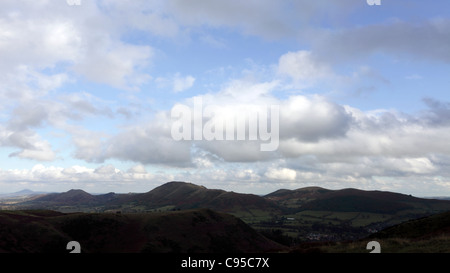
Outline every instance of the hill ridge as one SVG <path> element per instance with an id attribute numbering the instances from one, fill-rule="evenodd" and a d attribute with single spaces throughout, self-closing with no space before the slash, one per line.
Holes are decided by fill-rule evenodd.
<path id="1" fill-rule="evenodd" d="M 9 230 L 9 232 L 0 232 L 0 253 L 7 252 L 24 253 L 67 253 L 66 246 L 69 241 L 76 241 L 80 243 L 82 252 L 93 253 L 163 253 L 171 252 L 188 253 L 255 253 L 286 249 L 286 247 L 268 239 L 257 232 L 238 218 L 231 215 L 216 212 L 206 209 L 190 210 L 159 213 L 141 214 L 81 213 L 60 213 L 46 210 L 36 211 L 0 211 L 0 230 Z"/>

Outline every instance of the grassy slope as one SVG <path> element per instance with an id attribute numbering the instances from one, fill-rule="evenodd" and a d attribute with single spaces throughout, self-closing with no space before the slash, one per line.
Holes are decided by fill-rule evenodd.
<path id="1" fill-rule="evenodd" d="M 277 219 L 280 224 L 278 229 L 294 237 L 296 232 L 301 241 L 308 240 L 312 235 L 319 240 L 346 240 L 364 237 L 374 231 L 410 220 L 450 210 L 450 201 L 424 199 L 397 193 L 378 191 L 364 191 L 355 189 L 329 190 L 317 187 L 311 187 L 294 190 L 279 190 L 264 197 L 287 209 L 283 219 Z M 259 225 L 258 228 L 264 229 L 269 225 Z"/>
<path id="2" fill-rule="evenodd" d="M 210 210 L 203 209 L 175 212 L 136 214 L 115 214 L 101 213 L 89 214 L 81 213 L 65 214 L 49 211 L 0 211 L 0 252 L 68 252 L 65 248 L 68 242 L 74 240 L 80 242 L 83 252 L 183 252 L 211 253 L 222 252 L 266 252 L 283 247 L 262 236 L 239 219 L 233 216 L 214 212 Z"/>
<path id="3" fill-rule="evenodd" d="M 154 189 L 146 193 L 138 194 L 131 196 L 125 196 L 111 203 L 118 209 L 124 209 L 137 208 L 145 210 L 164 210 L 165 208 L 176 209 L 208 208 L 213 210 L 232 214 L 244 219 L 248 220 L 252 219 L 269 218 L 274 215 L 280 215 L 282 212 L 278 205 L 262 197 L 251 194 L 244 194 L 215 189 L 210 189 L 190 183 L 180 182 L 169 182 Z"/>
<path id="4" fill-rule="evenodd" d="M 371 251 L 366 249 L 367 243 L 371 241 L 376 241 L 380 243 L 382 253 L 450 253 L 450 211 L 426 217 L 405 222 L 388 228 L 363 239 L 351 242 L 342 242 L 306 244 L 299 246 L 292 251 L 297 252 L 317 252 L 340 253 L 367 253 Z"/>
<path id="5" fill-rule="evenodd" d="M 70 200 L 74 206 L 62 206 L 49 208 L 67 212 L 81 210 L 90 212 L 107 210 L 129 212 L 156 211 L 167 211 L 175 209 L 209 208 L 216 211 L 228 213 L 240 218 L 257 230 L 269 231 L 278 230 L 298 241 L 313 240 L 311 236 L 321 236 L 319 240 L 350 240 L 364 237 L 374 231 L 406 221 L 439 212 L 450 210 L 450 201 L 422 199 L 402 194 L 379 191 L 363 191 L 354 189 L 330 190 L 317 187 L 311 187 L 294 190 L 280 190 L 262 197 L 250 194 L 241 194 L 222 190 L 210 189 L 190 183 L 178 182 L 168 182 L 146 193 L 127 195 L 117 195 L 111 194 L 102 196 L 104 202 L 98 207 L 90 206 L 88 201 L 94 197 L 80 191 L 70 191 L 60 195 L 58 201 Z M 99 196 L 95 196 L 95 202 L 99 202 Z M 57 195 L 52 197 L 54 202 Z M 84 202 L 77 203 L 80 199 Z"/>

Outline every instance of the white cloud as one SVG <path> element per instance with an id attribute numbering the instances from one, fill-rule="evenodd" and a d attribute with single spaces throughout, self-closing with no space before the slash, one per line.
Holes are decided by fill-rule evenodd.
<path id="1" fill-rule="evenodd" d="M 307 142 L 316 142 L 321 139 L 344 137 L 349 129 L 353 119 L 351 114 L 342 106 L 332 102 L 323 97 L 319 96 L 305 97 L 307 96 L 293 96 L 285 100 L 280 102 L 280 135 L 281 139 L 290 139 L 292 138 Z"/>
<path id="2" fill-rule="evenodd" d="M 136 165 L 130 168 L 127 172 L 127 173 L 140 174 L 146 174 L 147 172 L 147 171 L 144 165 L 140 164 L 139 164 L 137 165 Z"/>
<path id="3" fill-rule="evenodd" d="M 106 165 L 93 168 L 77 165 L 65 168 L 52 166 L 45 166 L 42 164 L 38 164 L 29 169 L 12 169 L 4 170 L 0 169 L 0 183 L 2 189 L 9 188 L 9 192 L 21 190 L 20 187 L 29 188 L 36 190 L 53 191 L 56 189 L 60 191 L 66 191 L 74 188 L 87 190 L 92 193 L 104 193 L 110 191 L 117 191 L 122 192 L 124 183 L 128 185 L 127 190 L 136 189 L 141 192 L 150 190 L 160 183 L 170 181 L 171 174 L 155 174 L 139 172 L 132 173 L 123 171 L 116 168 L 112 165 Z"/>
<path id="4" fill-rule="evenodd" d="M 267 171 L 264 175 L 270 179 L 279 180 L 291 181 L 296 179 L 297 174 L 296 171 L 288 168 L 271 168 L 267 170 Z"/>
<path id="5" fill-rule="evenodd" d="M 94 1 L 88 1 L 75 8 L 66 4 L 65 1 L 54 3 L 44 1 L 22 4 L 21 9 L 17 9 L 12 3 L 17 1 L 3 1 L 0 25 L 2 61 L 0 65 L 0 71 L 4 72 L 26 65 L 32 73 L 38 73 L 42 69 L 62 66 L 91 80 L 111 85 L 115 87 L 126 89 L 137 89 L 139 85 L 149 80 L 149 76 L 142 70 L 149 62 L 153 55 L 153 49 L 150 45 L 141 46 L 129 44 L 120 40 L 120 34 L 123 29 L 114 23 L 114 19 L 106 14 Z M 124 17 L 131 20 L 131 15 Z"/>
<path id="6" fill-rule="evenodd" d="M 326 93 L 352 89 L 376 90 L 379 83 L 390 83 L 374 63 L 360 63 L 375 53 L 448 63 L 450 59 L 448 47 L 450 20 L 443 18 L 409 22 L 398 19 L 351 27 L 343 16 L 358 7 L 368 7 L 360 0 L 326 1 L 206 1 L 202 0 L 186 1 L 83 1 L 82 6 L 72 7 L 61 1 L 22 1 L 4 0 L 0 12 L 0 139 L 0 147 L 12 148 L 11 157 L 41 161 L 56 161 L 61 155 L 59 148 L 69 143 L 72 158 L 105 165 L 95 167 L 73 166 L 68 168 L 37 166 L 29 170 L 0 170 L 0 184 L 15 181 L 78 183 L 127 183 L 170 180 L 215 181 L 252 184 L 302 186 L 309 182 L 328 186 L 359 185 L 397 188 L 399 183 L 408 183 L 408 179 L 419 185 L 435 183 L 437 189 L 448 189 L 450 158 L 449 137 L 450 103 L 428 98 L 422 99 L 426 107 L 421 113 L 406 114 L 391 110 L 378 109 L 367 111 L 348 106 L 322 95 L 306 95 L 305 91 Z M 155 46 L 182 40 L 178 45 L 183 51 L 191 35 L 217 49 L 233 50 L 235 33 L 223 38 L 218 34 L 224 29 L 271 39 L 283 37 L 298 39 L 304 48 L 282 54 L 269 69 L 265 66 L 259 71 L 240 71 L 243 78 L 214 83 L 208 94 L 198 94 L 205 106 L 218 105 L 217 119 L 228 120 L 248 110 L 261 110 L 275 104 L 280 107 L 280 145 L 277 151 L 261 153 L 259 141 L 174 141 L 171 135 L 170 109 L 147 115 L 146 99 L 156 104 L 163 101 L 142 92 L 114 94 L 106 102 L 93 94 L 105 92 L 103 84 L 124 90 L 139 91 L 152 77 L 148 71 L 154 64 L 158 50 Z M 197 76 L 169 71 L 154 80 L 157 86 L 168 89 L 175 101 L 198 82 Z M 110 164 L 111 159 L 138 164 L 123 172 Z M 412 70 L 400 75 L 409 80 L 427 80 Z M 157 174 L 146 171 L 147 165 L 157 165 L 169 173 Z M 58 139 L 48 137 L 57 132 L 68 142 L 60 144 Z M 180 103 L 192 106 L 193 98 L 186 98 Z M 128 118 L 125 125 L 117 117 L 116 113 Z M 101 83 L 102 88 L 92 87 L 89 82 Z M 229 70 L 236 64 L 219 64 Z"/>
<path id="7" fill-rule="evenodd" d="M 152 47 L 146 46 L 141 46 L 129 45 L 118 42 L 109 41 L 107 40 L 104 45 L 95 43 L 88 47 L 89 49 L 83 57 L 78 59 L 73 68 L 76 72 L 84 76 L 88 79 L 97 82 L 109 84 L 115 87 L 126 89 L 138 89 L 138 86 L 148 81 L 152 78 L 143 72 L 139 72 L 139 69 L 146 66 L 153 53 Z"/>
<path id="8" fill-rule="evenodd" d="M 108 175 L 115 174 L 121 171 L 117 169 L 112 165 L 110 164 L 107 165 L 103 165 L 95 169 L 94 172 L 96 174 Z"/>
<path id="9" fill-rule="evenodd" d="M 95 150 L 96 152 L 90 154 L 87 159 L 102 162 L 105 160 L 113 158 L 123 160 L 130 160 L 134 162 L 138 162 L 144 164 L 166 164 L 171 166 L 186 165 L 191 165 L 190 158 L 191 142 L 175 141 L 172 137 L 170 132 L 171 128 L 171 120 L 167 113 L 160 113 L 152 120 L 145 124 L 140 124 L 133 126 L 129 126 L 116 135 L 100 142 Z"/>
<path id="10" fill-rule="evenodd" d="M 186 90 L 190 88 L 194 85 L 195 79 L 194 77 L 190 76 L 182 77 L 177 73 L 174 78 L 173 81 L 173 91 L 176 92 L 181 92 Z"/>
<path id="11" fill-rule="evenodd" d="M 307 83 L 313 83 L 318 80 L 325 78 L 333 77 L 333 73 L 331 67 L 325 63 L 319 60 L 313 55 L 311 51 L 301 50 L 297 52 L 289 52 L 283 55 L 279 58 L 278 69 L 278 73 L 290 76 L 290 77 L 296 81 L 301 81 Z"/>

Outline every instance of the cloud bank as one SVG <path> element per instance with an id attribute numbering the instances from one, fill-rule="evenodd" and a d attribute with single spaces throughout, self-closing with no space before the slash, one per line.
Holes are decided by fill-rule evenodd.
<path id="1" fill-rule="evenodd" d="M 450 192 L 450 150 L 447 143 L 450 136 L 450 102 L 444 86 L 450 58 L 449 17 L 425 8 L 417 9 L 418 1 L 411 1 L 410 12 L 398 3 L 385 4 L 394 11 L 376 11 L 360 0 L 330 1 L 150 1 L 83 1 L 81 6 L 69 6 L 65 1 L 2 1 L 0 16 L 0 153 L 6 166 L 0 169 L 0 186 L 20 190 L 25 185 L 45 189 L 64 189 L 84 186 L 96 191 L 123 191 L 126 187 L 142 191 L 169 180 L 183 180 L 224 188 L 261 193 L 282 187 L 296 188 L 313 185 L 335 188 L 350 187 L 393 190 L 434 195 Z M 271 106 L 279 106 L 279 145 L 275 151 L 261 151 L 261 135 L 238 140 L 175 140 L 171 133 L 173 122 L 170 111 L 177 105 L 193 106 L 195 99 L 202 99 L 204 108 L 215 105 L 214 116 L 203 116 L 203 125 L 213 119 L 226 121 L 255 108 L 260 112 Z M 413 95 L 421 109 L 411 110 L 402 102 Z M 245 132 L 250 134 L 250 125 L 246 123 Z M 395 107 L 384 107 L 390 100 Z M 236 62 L 234 56 L 247 58 Z"/>

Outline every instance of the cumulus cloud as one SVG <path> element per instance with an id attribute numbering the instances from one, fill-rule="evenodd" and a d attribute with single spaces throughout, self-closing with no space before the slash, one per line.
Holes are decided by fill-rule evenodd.
<path id="1" fill-rule="evenodd" d="M 103 162 L 108 159 L 117 159 L 145 164 L 164 164 L 172 166 L 183 165 L 190 165 L 190 156 L 191 146 L 189 142 L 178 142 L 173 139 L 170 132 L 171 120 L 167 113 L 160 113 L 153 119 L 149 120 L 144 124 L 140 124 L 132 126 L 128 126 L 115 135 L 109 135 L 101 134 L 90 131 L 79 134 L 74 136 L 73 141 L 76 146 L 75 157 L 91 162 Z"/>
<path id="2" fill-rule="evenodd" d="M 211 181 L 226 182 L 264 188 L 256 185 L 305 185 L 309 183 L 337 187 L 341 185 L 364 185 L 376 188 L 396 187 L 397 183 L 435 183 L 437 189 L 448 189 L 450 158 L 449 137 L 450 103 L 429 97 L 423 98 L 424 110 L 417 113 L 404 113 L 389 109 L 360 109 L 345 104 L 327 95 L 331 92 L 361 93 L 389 83 L 384 74 L 366 62 L 376 53 L 449 64 L 449 19 L 435 18 L 411 22 L 400 19 L 374 19 L 373 23 L 350 26 L 343 16 L 368 5 L 358 0 L 330 1 L 180 1 L 85 1 L 78 7 L 69 6 L 64 2 L 32 1 L 17 8 L 17 1 L 5 0 L 0 11 L 0 101 L 0 147 L 10 148 L 9 157 L 41 161 L 56 161 L 59 155 L 59 139 L 48 137 L 58 132 L 71 147 L 70 157 L 94 164 L 103 164 L 96 167 L 75 166 L 64 168 L 38 165 L 28 170 L 0 170 L 0 183 L 7 186 L 7 181 L 86 183 L 125 183 L 174 180 Z M 179 38 L 188 44 L 196 38 L 217 50 L 234 46 L 232 42 L 216 35 L 223 29 L 245 35 L 255 35 L 266 39 L 291 38 L 300 40 L 303 47 L 279 55 L 260 77 L 253 71 L 242 72 L 243 78 L 232 78 L 206 87 L 199 85 L 201 75 L 170 71 L 153 79 L 157 87 L 168 89 L 175 105 L 194 107 L 195 98 L 203 100 L 201 125 L 191 123 L 193 130 L 198 126 L 225 124 L 253 111 L 259 114 L 277 105 L 280 120 L 267 116 L 266 127 L 279 126 L 278 149 L 271 151 L 261 151 L 263 133 L 250 130 L 250 119 L 243 123 L 245 138 L 230 140 L 175 140 L 171 134 L 171 110 L 157 104 L 165 99 L 153 98 L 151 89 L 141 90 L 153 77 L 149 73 L 157 54 L 165 51 L 154 47 Z M 190 98 L 183 92 L 195 86 L 207 92 Z M 171 172 L 159 174 L 146 171 L 152 165 L 170 168 Z M 110 162 L 116 160 L 135 164 L 124 172 Z M 110 92 L 126 92 L 102 98 L 95 95 L 105 91 L 105 86 L 113 87 Z M 407 79 L 418 79 L 417 74 L 423 71 L 406 71 Z M 101 83 L 93 87 L 84 84 Z"/>
<path id="3" fill-rule="evenodd" d="M 190 88 L 194 85 L 195 79 L 195 78 L 191 76 L 182 77 L 178 74 L 177 73 L 173 81 L 173 91 L 176 92 L 181 92 L 186 90 Z"/>
<path id="4" fill-rule="evenodd" d="M 297 81 L 309 82 L 313 82 L 322 78 L 327 78 L 332 76 L 333 72 L 329 65 L 319 60 L 313 55 L 311 51 L 301 50 L 297 52 L 289 52 L 281 56 L 279 60 L 278 67 L 278 72 L 289 76 Z"/>
<path id="5" fill-rule="evenodd" d="M 12 134 L 11 139 L 14 145 L 12 146 L 22 148 L 20 151 L 14 152 L 9 155 L 11 157 L 17 157 L 25 159 L 31 159 L 41 161 L 52 161 L 55 159 L 56 155 L 51 146 L 47 141 L 40 140 L 36 135 L 32 135 L 27 139 L 23 139 L 22 135 Z M 20 143 L 17 143 L 17 138 L 19 138 Z"/>
<path id="6" fill-rule="evenodd" d="M 361 26 L 343 29 L 339 31 L 328 32 L 322 31 L 310 36 L 314 51 L 323 58 L 335 62 L 339 62 L 345 60 L 352 60 L 380 52 L 391 54 L 397 57 L 413 56 L 422 59 L 448 63 L 450 60 L 450 54 L 447 46 L 450 42 L 449 33 L 450 20 L 446 19 L 429 19 L 419 23 L 399 20 L 392 20 L 377 24 Z"/>
<path id="7" fill-rule="evenodd" d="M 83 57 L 79 59 L 73 67 L 74 71 L 95 82 L 105 83 L 118 88 L 138 90 L 138 86 L 148 81 L 151 77 L 143 72 L 139 72 L 139 69 L 146 66 L 153 53 L 151 47 L 147 46 L 141 46 L 129 45 L 117 42 L 106 41 L 104 47 L 96 43 L 91 46 L 87 46 L 89 49 Z"/>
<path id="8" fill-rule="evenodd" d="M 428 97 L 424 97 L 423 101 L 429 109 L 423 112 L 423 116 L 422 119 L 431 125 L 442 126 L 448 126 L 450 123 L 450 102 L 444 102 Z"/>
<path id="9" fill-rule="evenodd" d="M 77 77 L 84 76 L 90 80 L 108 84 L 118 88 L 136 90 L 137 86 L 147 81 L 150 77 L 142 71 L 152 57 L 153 52 L 150 46 L 133 45 L 120 40 L 120 29 L 116 27 L 108 16 L 103 13 L 95 2 L 88 1 L 75 10 L 64 1 L 53 3 L 45 1 L 34 1 L 30 3 L 23 3 L 17 9 L 17 1 L 2 1 L 0 35 L 2 39 L 0 49 L 2 60 L 0 67 L 0 98 L 3 102 L 0 108 L 2 115 L 1 119 L 5 130 L 0 145 L 18 148 L 19 150 L 9 155 L 23 158 L 50 161 L 56 159 L 56 153 L 50 143 L 44 139 L 39 129 L 49 126 L 54 126 L 60 130 L 66 130 L 72 126 L 68 124 L 67 120 L 82 120 L 87 116 L 101 115 L 112 117 L 112 110 L 87 92 L 76 93 L 53 96 L 64 84 L 73 83 Z"/>
<path id="10" fill-rule="evenodd" d="M 294 160 L 311 155 L 316 156 L 319 161 L 342 161 L 358 158 L 398 158 L 405 159 L 401 164 L 396 160 L 399 170 L 409 170 L 413 173 L 416 165 L 423 169 L 419 173 L 433 170 L 434 163 L 424 160 L 436 154 L 450 154 L 450 149 L 446 149 L 448 136 L 448 124 L 444 123 L 448 104 L 434 100 L 425 100 L 428 109 L 416 114 L 406 114 L 392 110 L 382 110 L 366 111 L 339 104 L 323 96 L 315 95 L 294 95 L 281 99 L 271 95 L 283 85 L 278 81 L 260 83 L 244 80 L 233 80 L 216 93 L 197 96 L 203 103 L 201 111 L 214 109 L 212 112 L 205 112 L 200 124 L 194 124 L 192 113 L 188 116 L 192 131 L 190 137 L 197 126 L 201 126 L 202 137 L 200 141 L 193 138 L 177 141 L 171 136 L 174 119 L 170 117 L 170 111 L 163 111 L 145 123 L 126 127 L 117 134 L 108 136 L 81 134 L 74 137 L 77 150 L 76 157 L 91 162 L 103 162 L 109 159 L 117 159 L 135 162 L 142 164 L 157 164 L 182 167 L 211 167 L 218 162 L 241 162 L 246 163 L 269 162 L 282 157 Z M 210 140 L 204 138 L 205 126 L 214 120 L 232 121 L 236 123 L 236 113 L 242 115 L 253 109 L 258 114 L 269 109 L 270 105 L 277 105 L 279 109 L 279 148 L 271 152 L 261 151 L 262 140 L 258 134 L 250 136 L 249 119 L 244 125 L 245 139 L 237 139 L 237 127 L 233 127 L 233 139 L 227 139 L 226 127 L 223 127 L 223 140 L 214 139 Z M 202 161 L 192 152 L 196 149 L 209 155 L 206 161 Z M 324 166 L 316 162 L 310 165 L 312 169 L 326 170 Z M 183 102 L 194 112 L 193 97 Z"/>
<path id="11" fill-rule="evenodd" d="M 147 173 L 145 166 L 141 164 L 137 164 L 139 165 L 134 166 L 126 171 L 129 173 L 143 174 Z"/>
<path id="12" fill-rule="evenodd" d="M 270 179 L 289 181 L 291 181 L 295 180 L 297 175 L 295 170 L 294 170 L 287 168 L 271 168 L 266 171 L 265 176 L 269 178 Z"/>
<path id="13" fill-rule="evenodd" d="M 121 192 L 124 183 L 129 187 L 135 187 L 141 192 L 149 190 L 153 188 L 159 183 L 170 181 L 172 177 L 170 174 L 157 174 L 138 172 L 126 172 L 118 169 L 110 164 L 101 166 L 97 168 L 90 168 L 85 166 L 75 165 L 66 168 L 51 166 L 46 166 L 42 164 L 38 164 L 29 169 L 7 169 L 9 170 L 0 169 L 0 185 L 4 188 L 12 188 L 19 191 L 21 187 L 30 188 L 47 191 L 57 189 L 61 191 L 66 191 L 72 188 L 82 188 L 91 192 L 97 192 L 104 193 L 110 191 L 117 191 Z"/>
<path id="14" fill-rule="evenodd" d="M 120 28 L 107 16 L 102 12 L 94 1 L 89 1 L 77 7 L 78 12 L 64 2 L 52 3 L 41 1 L 23 4 L 20 10 L 15 8 L 12 1 L 4 1 L 0 31 L 4 38 L 0 46 L 3 61 L 0 65 L 0 70 L 4 72 L 25 65 L 35 73 L 45 68 L 52 68 L 58 65 L 63 65 L 83 76 L 91 80 L 126 89 L 134 88 L 148 80 L 149 76 L 140 70 L 146 66 L 153 55 L 153 50 L 149 45 L 142 46 L 134 45 L 120 41 Z"/>
<path id="15" fill-rule="evenodd" d="M 281 102 L 280 121 L 280 134 L 281 139 L 290 139 L 292 138 L 307 142 L 316 142 L 321 139 L 344 137 L 349 129 L 353 120 L 351 113 L 347 112 L 343 106 L 329 101 L 323 97 L 315 96 L 309 98 L 305 96 L 293 96 L 288 99 Z"/>

